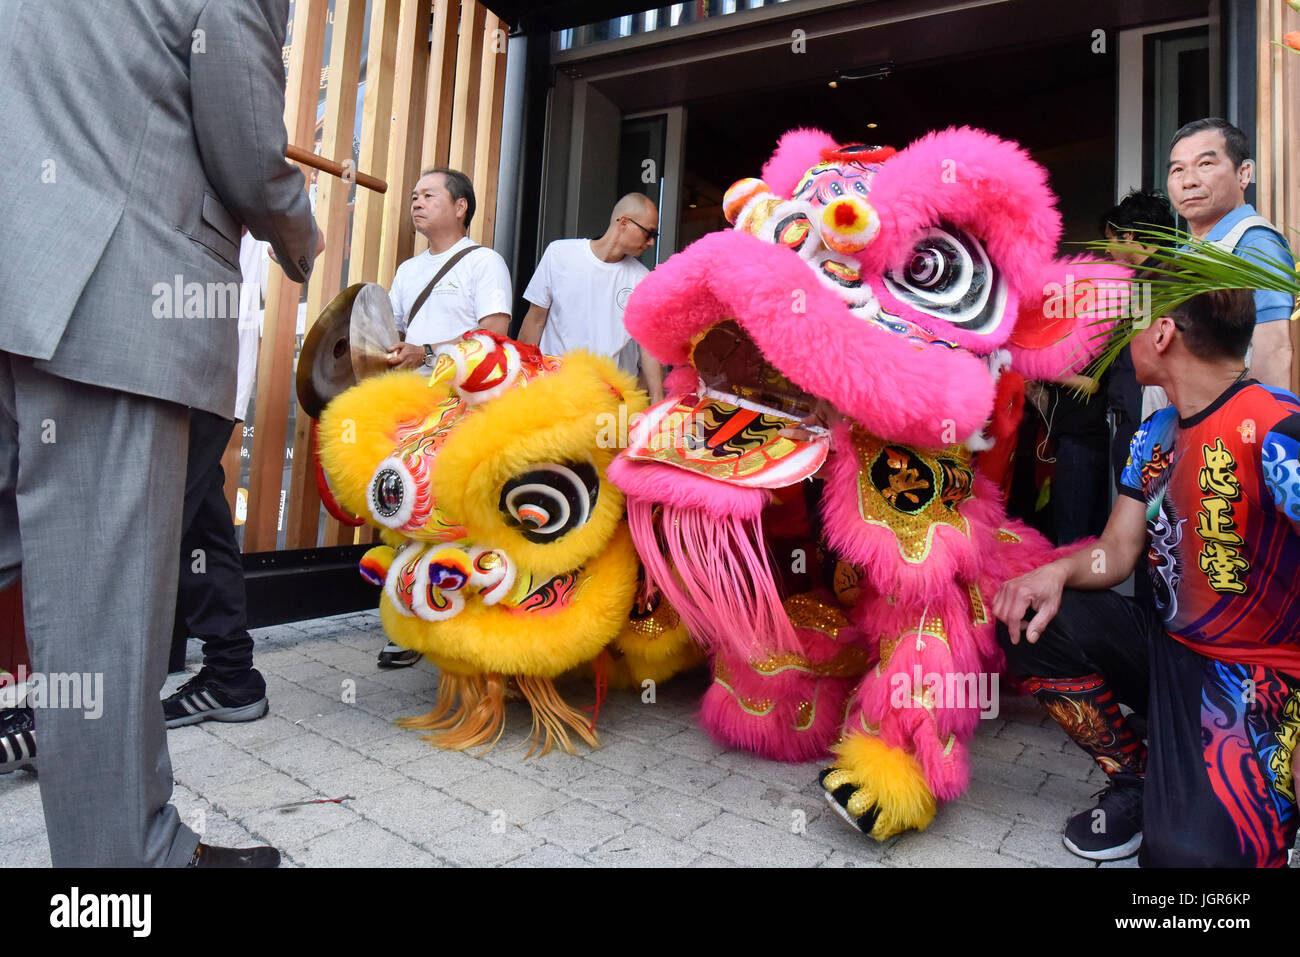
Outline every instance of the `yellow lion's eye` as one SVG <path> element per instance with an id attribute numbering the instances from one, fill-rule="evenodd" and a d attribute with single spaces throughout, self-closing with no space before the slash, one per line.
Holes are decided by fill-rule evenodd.
<path id="1" fill-rule="evenodd" d="M 499 507 L 509 523 L 518 527 L 523 536 L 533 542 L 550 542 L 587 523 L 598 498 L 599 482 L 595 468 L 587 463 L 547 463 L 538 465 L 506 482 L 502 489 Z"/>

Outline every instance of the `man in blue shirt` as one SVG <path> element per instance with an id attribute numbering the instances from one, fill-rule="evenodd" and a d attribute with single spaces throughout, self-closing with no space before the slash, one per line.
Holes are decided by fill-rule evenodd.
<path id="1" fill-rule="evenodd" d="M 1274 261 L 1293 265 L 1294 259 L 1285 238 L 1243 198 L 1253 176 L 1254 165 L 1244 132 L 1221 118 L 1205 118 L 1188 123 L 1175 133 L 1170 146 L 1167 191 L 1178 213 L 1188 222 L 1188 231 L 1197 238 L 1218 244 L 1244 258 L 1253 258 L 1270 267 Z M 1254 294 L 1256 324 L 1252 340 L 1251 375 L 1264 384 L 1290 390 L 1292 350 L 1287 320 L 1291 315 L 1295 304 L 1288 294 L 1258 289 Z"/>

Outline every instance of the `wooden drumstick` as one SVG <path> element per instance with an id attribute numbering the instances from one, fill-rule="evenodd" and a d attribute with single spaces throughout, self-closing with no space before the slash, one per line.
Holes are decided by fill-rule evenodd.
<path id="1" fill-rule="evenodd" d="M 322 157 L 310 151 L 288 143 L 285 152 L 286 157 L 292 161 L 306 165 L 356 184 L 381 194 L 386 193 L 387 185 L 385 181 L 359 171 L 355 170 L 350 161 L 346 164 L 341 164 Z"/>

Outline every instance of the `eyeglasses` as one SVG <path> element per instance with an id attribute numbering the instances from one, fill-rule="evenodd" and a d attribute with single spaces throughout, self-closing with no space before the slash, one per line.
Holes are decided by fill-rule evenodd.
<path id="1" fill-rule="evenodd" d="M 635 225 L 645 233 L 647 240 L 653 241 L 657 239 L 659 232 L 656 228 L 656 230 L 648 229 L 628 216 L 623 218 Z"/>

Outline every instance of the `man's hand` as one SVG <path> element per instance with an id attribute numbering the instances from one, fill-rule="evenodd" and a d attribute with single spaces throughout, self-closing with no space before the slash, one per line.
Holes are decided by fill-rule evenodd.
<path id="1" fill-rule="evenodd" d="M 322 228 L 317 224 L 317 242 L 315 255 L 317 259 L 326 247 L 326 239 Z M 268 245 L 267 250 L 270 260 L 278 265 L 279 261 L 273 247 Z"/>
<path id="2" fill-rule="evenodd" d="M 406 369 L 416 369 L 423 365 L 425 356 L 425 350 L 423 346 L 402 342 L 389 351 L 387 362 L 391 367 Z"/>
<path id="3" fill-rule="evenodd" d="M 992 609 L 996 617 L 1007 625 L 1012 644 L 1018 643 L 1023 620 L 1029 609 L 1033 608 L 1037 612 L 1027 626 L 1025 636 L 1030 643 L 1036 642 L 1058 611 L 1063 590 L 1069 574 L 1068 566 L 1060 562 L 1054 562 L 1005 583 L 992 601 Z"/>
<path id="4" fill-rule="evenodd" d="M 802 425 L 829 429 L 839 422 L 843 417 L 828 400 L 818 398 L 809 415 L 802 420 Z M 792 426 L 780 430 L 780 435 L 799 441 L 810 441 L 822 436 L 808 429 Z"/>

